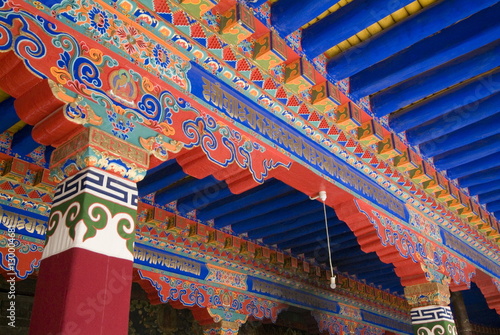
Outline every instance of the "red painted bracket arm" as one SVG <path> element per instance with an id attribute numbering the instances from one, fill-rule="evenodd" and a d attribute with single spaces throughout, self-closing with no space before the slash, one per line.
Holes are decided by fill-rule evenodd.
<path id="1" fill-rule="evenodd" d="M 488 305 L 491 309 L 495 309 L 498 314 L 500 314 L 500 280 L 493 279 L 493 278 L 483 272 L 478 270 L 477 272 L 475 281 L 485 298 Z"/>
<path id="2" fill-rule="evenodd" d="M 425 273 L 420 264 L 415 262 L 410 258 L 403 257 L 394 245 L 383 245 L 378 234 L 376 229 L 370 221 L 366 214 L 362 213 L 356 205 L 354 197 L 342 203 L 335 205 L 334 208 L 339 219 L 345 222 L 351 229 L 356 236 L 362 250 L 367 253 L 372 252 L 376 253 L 381 261 L 385 263 L 392 263 L 395 268 L 395 272 L 401 280 L 402 286 L 409 286 L 421 284 L 427 282 Z"/>

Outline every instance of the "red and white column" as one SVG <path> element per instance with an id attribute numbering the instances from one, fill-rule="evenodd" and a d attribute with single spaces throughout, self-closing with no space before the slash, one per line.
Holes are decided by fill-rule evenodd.
<path id="1" fill-rule="evenodd" d="M 128 321 L 132 280 L 133 248 L 137 207 L 137 188 L 135 182 L 115 175 L 95 167 L 83 167 L 60 183 L 56 189 L 47 230 L 47 238 L 38 277 L 30 326 L 30 335 L 67 335 L 128 334 Z"/>

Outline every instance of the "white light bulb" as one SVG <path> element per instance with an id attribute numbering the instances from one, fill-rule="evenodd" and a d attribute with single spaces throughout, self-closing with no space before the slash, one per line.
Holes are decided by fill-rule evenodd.
<path id="1" fill-rule="evenodd" d="M 331 283 L 330 284 L 331 289 L 335 289 L 336 287 L 336 282 L 335 284 L 336 276 L 334 276 L 330 278 Z"/>

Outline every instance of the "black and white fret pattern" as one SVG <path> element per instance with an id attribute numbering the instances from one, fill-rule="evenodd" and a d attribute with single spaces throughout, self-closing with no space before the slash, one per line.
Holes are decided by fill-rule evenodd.
<path id="1" fill-rule="evenodd" d="M 88 168 L 67 179 L 57 186 L 54 197 L 53 205 L 63 202 L 83 192 L 87 192 L 108 200 L 130 208 L 137 208 L 138 197 L 137 192 L 137 187 L 135 183 L 115 176 L 104 171 L 94 168 Z"/>
<path id="2" fill-rule="evenodd" d="M 454 322 L 452 312 L 450 307 L 446 306 L 427 306 L 425 307 L 421 307 L 412 309 L 411 312 L 412 324 L 418 324 L 434 322 L 441 321 L 449 321 Z"/>

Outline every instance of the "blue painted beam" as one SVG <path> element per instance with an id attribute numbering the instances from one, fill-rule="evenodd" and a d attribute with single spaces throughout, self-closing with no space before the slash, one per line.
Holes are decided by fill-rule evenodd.
<path id="1" fill-rule="evenodd" d="M 384 290 L 388 290 L 389 292 L 393 292 L 402 296 L 404 295 L 404 289 L 402 285 L 400 279 L 399 281 L 395 280 L 396 281 L 392 284 L 382 285 L 384 286 L 382 286 Z"/>
<path id="2" fill-rule="evenodd" d="M 430 6 L 418 13 L 364 42 L 331 59 L 327 66 L 327 70 L 330 77 L 335 81 L 350 77 L 359 72 L 399 52 L 421 40 L 436 33 L 449 26 L 497 3 L 497 0 L 481 0 L 477 1 L 461 0 L 448 0 L 438 2 L 434 5 Z"/>
<path id="3" fill-rule="evenodd" d="M 252 239 L 257 239 L 272 236 L 278 234 L 284 234 L 288 231 L 294 229 L 308 225 L 319 221 L 324 222 L 324 216 L 323 212 L 319 212 L 308 215 L 305 215 L 296 217 L 291 220 L 266 227 L 253 230 L 248 233 L 248 237 Z M 337 218 L 335 212 L 329 207 L 327 207 L 327 216 L 328 220 L 334 220 Z"/>
<path id="4" fill-rule="evenodd" d="M 479 195 L 478 199 L 479 203 L 484 204 L 498 200 L 500 200 L 500 191 L 492 191 L 494 192 L 489 192 Z"/>
<path id="5" fill-rule="evenodd" d="M 312 201 L 308 200 L 301 204 L 292 206 L 265 214 L 263 215 L 239 222 L 231 226 L 232 230 L 237 234 L 247 232 L 252 230 L 269 226 L 281 222 L 287 221 L 297 216 L 311 214 L 322 209 L 322 204 L 318 201 Z"/>
<path id="6" fill-rule="evenodd" d="M 40 0 L 41 4 L 42 3 L 49 8 L 51 8 L 53 5 L 61 3 L 64 0 Z"/>
<path id="7" fill-rule="evenodd" d="M 500 183 L 485 183 L 483 184 L 475 185 L 468 188 L 470 196 L 471 195 L 472 196 L 484 194 L 494 191 L 496 191 L 500 190 Z"/>
<path id="8" fill-rule="evenodd" d="M 360 278 L 360 279 L 365 281 L 370 284 L 374 285 L 379 286 L 384 290 L 388 290 L 391 292 L 395 292 L 395 291 L 403 295 L 404 291 L 403 287 L 401 284 L 401 279 L 395 275 L 393 271 L 392 273 L 387 270 L 387 272 L 385 276 L 381 276 L 377 278 L 372 278 L 368 279 L 364 278 Z M 396 288 L 396 290 L 395 290 L 391 288 Z"/>
<path id="9" fill-rule="evenodd" d="M 366 265 L 370 266 L 371 264 L 375 264 L 379 266 L 386 263 L 381 262 L 377 254 L 375 253 L 367 253 L 369 254 L 364 254 L 364 256 L 357 259 L 351 259 L 335 260 L 334 262 L 334 266 L 339 267 L 337 268 L 342 269 L 345 267 L 349 266 L 353 266 L 353 267 Z"/>
<path id="10" fill-rule="evenodd" d="M 302 37 L 302 47 L 306 54 L 310 58 L 315 58 L 329 49 L 389 15 L 393 12 L 413 2 L 412 0 L 388 0 L 384 1 L 374 0 L 358 0 L 349 3 L 317 22 L 303 30 Z M 324 1 L 316 1 L 316 3 L 323 3 Z"/>
<path id="11" fill-rule="evenodd" d="M 364 261 L 366 260 L 360 260 L 359 262 L 351 263 L 339 266 L 337 266 L 340 271 L 345 272 L 352 273 L 356 273 L 360 271 L 361 268 L 364 271 L 368 271 L 380 269 L 382 267 L 386 266 L 389 268 L 393 268 L 393 264 L 387 264 L 383 263 L 380 261 L 374 261 L 376 260 L 380 260 L 376 257 L 374 258 L 370 258 L 369 262 Z"/>
<path id="12" fill-rule="evenodd" d="M 300 244 L 290 246 L 292 253 L 297 254 L 302 254 L 311 255 L 311 253 L 321 253 L 327 251 L 326 239 L 326 235 L 316 235 L 316 239 L 308 238 L 307 243 L 300 242 Z M 353 247 L 357 245 L 356 239 L 352 232 L 347 232 L 340 235 L 335 236 L 330 238 L 330 245 L 332 253 L 334 253 L 339 250 L 344 249 L 349 247 Z"/>
<path id="13" fill-rule="evenodd" d="M 4 132 L 14 125 L 21 120 L 20 119 L 19 117 L 18 117 L 14 107 L 14 103 L 15 99 L 11 97 L 0 103 L 0 110 L 2 117 L 2 121 L 0 124 L 0 134 Z"/>
<path id="14" fill-rule="evenodd" d="M 347 244 L 346 246 L 347 247 L 340 250 L 332 251 L 332 258 L 337 259 L 341 259 L 348 258 L 352 259 L 355 258 L 362 257 L 367 254 L 363 252 L 358 245 L 356 240 L 353 241 L 357 244 L 355 245 L 351 244 Z"/>
<path id="15" fill-rule="evenodd" d="M 324 220 L 304 226 L 295 229 L 284 231 L 280 234 L 275 234 L 271 236 L 267 237 L 263 239 L 263 243 L 270 245 L 282 243 L 292 240 L 296 238 L 299 238 L 311 233 L 316 233 L 320 231 L 325 231 L 325 224 Z M 339 220 L 328 220 L 328 227 L 331 228 L 338 225 L 344 225 L 346 224 Z"/>
<path id="16" fill-rule="evenodd" d="M 306 252 L 310 252 L 316 250 L 325 249 L 327 248 L 326 241 L 326 236 L 322 234 L 315 233 L 305 234 L 301 239 L 297 238 L 277 245 L 278 249 L 283 250 L 291 249 L 293 254 L 301 254 Z M 330 239 L 330 243 L 332 243 L 332 236 Z"/>
<path id="17" fill-rule="evenodd" d="M 494 217 L 498 220 L 500 221 L 500 211 L 493 213 Z"/>
<path id="18" fill-rule="evenodd" d="M 497 201 L 490 203 L 486 206 L 487 210 L 491 212 L 495 212 L 500 211 L 500 201 Z"/>
<path id="19" fill-rule="evenodd" d="M 389 126 L 396 132 L 402 132 L 438 117 L 452 111 L 457 108 L 472 104 L 476 102 L 500 91 L 500 71 L 496 71 L 489 75 L 464 85 L 460 85 L 443 93 L 437 95 L 406 109 L 389 116 Z"/>
<path id="20" fill-rule="evenodd" d="M 274 211 L 281 208 L 288 207 L 295 204 L 304 202 L 306 200 L 310 197 L 300 192 L 294 191 L 281 197 L 274 198 L 270 201 L 262 202 L 261 203 L 244 207 L 236 211 L 223 216 L 217 217 L 214 222 L 215 227 L 223 227 L 255 217 Z"/>
<path id="21" fill-rule="evenodd" d="M 376 286 L 380 286 L 382 290 L 384 290 L 402 295 L 404 295 L 404 290 L 400 283 L 400 279 L 399 278 L 397 278 L 392 279 L 388 279 L 382 282 L 370 283 L 368 283 Z M 393 289 L 391 288 L 398 286 L 399 286 L 399 289 Z"/>
<path id="22" fill-rule="evenodd" d="M 500 41 L 496 41 L 456 59 L 389 88 L 377 94 L 373 95 L 370 99 L 372 111 L 377 116 L 381 117 L 389 114 L 440 91 L 469 79 L 480 75 L 500 66 Z"/>
<path id="23" fill-rule="evenodd" d="M 357 246 L 359 247 L 356 236 L 350 231 L 348 232 L 343 232 L 335 233 L 335 235 L 330 239 L 331 241 L 331 250 L 335 251 L 338 250 L 342 250 L 348 247 L 353 246 Z"/>
<path id="24" fill-rule="evenodd" d="M 500 111 L 500 93 L 497 93 L 491 96 L 474 103 L 465 106 L 443 115 L 416 127 L 409 129 L 406 133 L 406 138 L 411 145 L 417 145 L 430 140 L 436 139 L 441 136 L 445 136 L 449 133 L 467 126 L 493 115 Z M 462 129 L 468 133 L 470 129 Z"/>
<path id="25" fill-rule="evenodd" d="M 209 220 L 238 210 L 244 207 L 271 199 L 285 193 L 293 190 L 291 187 L 277 180 L 272 180 L 265 183 L 239 195 L 235 195 L 228 199 L 221 202 L 216 202 L 199 211 L 197 214 L 197 218 L 201 220 Z"/>
<path id="26" fill-rule="evenodd" d="M 256 8 L 260 6 L 266 2 L 268 1 L 266 0 L 244 0 L 244 1 L 249 7 Z"/>
<path id="27" fill-rule="evenodd" d="M 51 146 L 46 146 L 45 148 L 44 155 L 45 161 L 48 166 L 50 164 L 51 156 L 55 148 Z"/>
<path id="28" fill-rule="evenodd" d="M 383 288 L 389 290 L 390 292 L 394 292 L 402 296 L 404 296 L 404 289 L 402 285 L 401 284 L 401 280 L 398 278 L 393 285 L 387 285 Z"/>
<path id="29" fill-rule="evenodd" d="M 303 254 L 307 260 L 307 258 L 311 258 L 315 259 L 319 263 L 327 263 L 329 268 L 328 260 L 329 262 L 328 255 L 328 249 L 324 246 L 320 249 L 316 249 L 305 253 L 303 252 L 297 252 L 293 254 L 298 255 Z M 365 254 L 357 247 L 352 247 L 351 249 L 347 249 L 344 253 L 337 252 L 339 251 L 332 250 L 332 260 L 333 262 L 338 259 L 350 258 L 352 261 L 352 258 L 364 258 L 366 254 Z"/>
<path id="30" fill-rule="evenodd" d="M 188 213 L 193 210 L 203 208 L 209 204 L 229 197 L 233 195 L 226 183 L 223 181 L 212 186 L 191 194 L 178 200 L 176 207 L 179 212 L 184 214 Z"/>
<path id="31" fill-rule="evenodd" d="M 490 169 L 490 170 L 469 175 L 458 179 L 459 186 L 466 188 L 472 186 L 496 181 L 500 181 L 500 167 Z"/>
<path id="32" fill-rule="evenodd" d="M 157 191 L 172 184 L 177 181 L 187 176 L 187 174 L 183 172 L 181 167 L 177 163 L 173 162 L 151 174 L 147 174 L 145 178 L 137 184 L 139 197 L 141 197 Z"/>
<path id="33" fill-rule="evenodd" d="M 394 268 L 390 269 L 385 267 L 378 270 L 366 271 L 360 270 L 360 272 L 356 272 L 355 274 L 358 279 L 364 280 L 369 283 L 378 283 L 376 284 L 385 283 L 392 283 L 397 280 L 397 281 L 401 281 L 394 272 Z"/>
<path id="34" fill-rule="evenodd" d="M 500 24 L 495 24 L 500 16 L 500 5 L 497 4 L 451 26 L 434 35 L 423 40 L 389 58 L 382 61 L 351 77 L 349 83 L 351 96 L 356 99 L 373 94 L 389 87 L 454 59 L 494 41 L 500 36 Z"/>
<path id="35" fill-rule="evenodd" d="M 278 242 L 278 249 L 298 248 L 296 247 L 307 245 L 313 242 L 326 248 L 326 233 L 323 222 L 322 229 L 314 231 L 307 233 L 302 233 L 302 236 L 293 238 L 282 242 Z M 348 226 L 344 224 L 337 224 L 342 222 L 338 220 L 335 224 L 329 225 L 330 242 L 332 245 L 339 243 L 335 240 L 335 236 L 342 234 L 350 233 L 351 238 L 355 238 Z"/>
<path id="36" fill-rule="evenodd" d="M 432 157 L 470 144 L 476 142 L 489 136 L 492 136 L 500 133 L 500 113 L 492 116 L 488 117 L 465 128 L 462 128 L 431 140 L 423 143 L 420 146 L 420 153 L 425 157 Z M 473 151 L 474 147 L 471 148 Z"/>
<path id="37" fill-rule="evenodd" d="M 382 286 L 383 289 L 386 289 L 388 287 L 392 287 L 396 285 L 402 281 L 395 275 L 394 275 L 390 277 L 386 276 L 382 278 L 380 278 L 375 282 L 367 282 L 375 285 L 379 285 Z"/>
<path id="38" fill-rule="evenodd" d="M 387 274 L 391 271 L 393 271 L 393 267 L 391 268 L 386 267 L 382 267 L 378 269 L 376 269 L 368 270 L 364 268 L 360 268 L 355 274 L 356 274 L 357 278 L 367 280 L 365 281 L 373 283 L 385 281 L 387 279 L 391 281 L 395 279 L 393 278 L 389 278 Z"/>
<path id="39" fill-rule="evenodd" d="M 12 141 L 11 150 L 16 153 L 22 156 L 26 156 L 42 145 L 33 140 L 31 134 L 33 126 L 29 125 L 25 125 L 22 129 L 15 133 Z"/>
<path id="40" fill-rule="evenodd" d="M 494 135 L 484 139 L 457 149 L 452 150 L 444 154 L 438 155 L 433 158 L 434 166 L 439 170 L 444 170 L 475 161 L 500 151 L 500 147 L 498 144 L 500 140 L 500 135 Z"/>
<path id="41" fill-rule="evenodd" d="M 192 177 L 186 178 L 181 182 L 161 190 L 156 193 L 154 198 L 156 203 L 161 205 L 165 205 L 171 202 L 187 196 L 200 190 L 212 187 L 220 182 L 212 176 L 209 176 L 202 179 L 197 179 Z"/>
<path id="42" fill-rule="evenodd" d="M 500 166 L 500 160 L 498 154 L 493 154 L 482 158 L 479 160 L 464 164 L 450 169 L 446 171 L 447 177 L 451 179 L 455 179 L 469 175 L 473 173 L 479 172 L 485 170 L 495 167 Z"/>
<path id="43" fill-rule="evenodd" d="M 158 172 L 170 166 L 175 166 L 179 168 L 180 168 L 180 166 L 175 159 L 170 159 L 166 161 L 161 163 L 158 165 L 150 169 L 148 169 L 147 176 L 149 176 Z"/>
<path id="44" fill-rule="evenodd" d="M 299 29 L 300 27 L 314 19 L 331 7 L 336 4 L 339 0 L 324 0 L 320 1 L 314 0 L 281 0 L 271 6 L 271 23 L 283 38 Z"/>
<path id="45" fill-rule="evenodd" d="M 385 275 L 381 275 L 378 277 L 369 278 L 365 278 L 365 276 L 357 276 L 356 273 L 348 273 L 349 275 L 353 275 L 357 277 L 357 279 L 366 283 L 372 285 L 379 287 L 383 290 L 402 295 L 404 295 L 404 289 L 401 284 L 401 280 L 395 273 L 390 270 L 386 270 Z"/>

